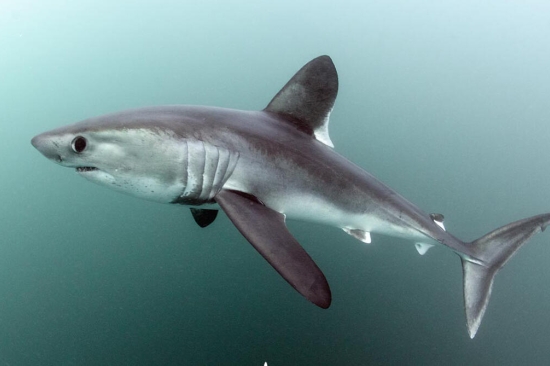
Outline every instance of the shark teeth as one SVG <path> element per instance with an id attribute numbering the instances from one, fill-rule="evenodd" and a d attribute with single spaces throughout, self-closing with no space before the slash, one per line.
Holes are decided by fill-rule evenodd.
<path id="1" fill-rule="evenodd" d="M 99 170 L 97 168 L 93 167 L 78 167 L 77 166 L 76 171 L 80 173 L 83 172 L 87 172 Z"/>

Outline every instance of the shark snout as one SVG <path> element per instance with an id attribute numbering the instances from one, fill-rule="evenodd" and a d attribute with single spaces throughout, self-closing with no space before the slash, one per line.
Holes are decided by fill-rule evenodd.
<path id="1" fill-rule="evenodd" d="M 42 137 L 42 135 L 37 135 L 31 139 L 31 143 L 34 147 L 40 151 L 40 146 L 42 146 L 44 141 L 44 140 Z"/>
<path id="2" fill-rule="evenodd" d="M 47 158 L 54 161 L 60 163 L 62 159 L 58 151 L 58 146 L 54 142 L 51 137 L 45 134 L 41 134 L 32 138 L 31 143 L 35 148 Z"/>

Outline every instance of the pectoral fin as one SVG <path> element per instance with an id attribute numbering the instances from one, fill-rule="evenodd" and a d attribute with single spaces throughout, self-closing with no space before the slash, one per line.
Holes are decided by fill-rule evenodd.
<path id="1" fill-rule="evenodd" d="M 253 196 L 239 192 L 227 190 L 222 190 L 215 197 L 216 201 L 240 232 L 289 284 L 310 301 L 322 308 L 329 308 L 331 301 L 331 293 L 326 278 L 311 258 L 286 228 L 284 215 L 271 209 L 264 205 Z"/>
<path id="2" fill-rule="evenodd" d="M 195 221 L 198 225 L 202 228 L 209 226 L 215 220 L 217 216 L 218 211 L 219 210 L 190 208 L 190 210 Z"/>

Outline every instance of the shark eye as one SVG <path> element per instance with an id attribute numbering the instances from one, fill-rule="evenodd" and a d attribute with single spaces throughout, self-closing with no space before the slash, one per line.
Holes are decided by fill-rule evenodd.
<path id="1" fill-rule="evenodd" d="M 84 137 L 80 136 L 76 136 L 73 140 L 71 144 L 73 151 L 77 153 L 81 153 L 85 150 L 87 145 L 87 141 Z"/>

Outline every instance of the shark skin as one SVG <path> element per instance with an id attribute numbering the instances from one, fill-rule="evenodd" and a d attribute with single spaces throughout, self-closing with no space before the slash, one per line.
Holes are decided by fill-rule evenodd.
<path id="1" fill-rule="evenodd" d="M 336 152 L 328 134 L 328 122 L 338 91 L 338 77 L 332 60 L 327 56 L 319 56 L 299 70 L 262 111 L 245 111 L 212 107 L 176 105 L 140 108 L 92 118 L 36 135 L 30 143 L 46 157 L 59 165 L 76 169 L 77 173 L 88 180 L 137 197 L 163 203 L 189 205 L 195 221 L 202 227 L 210 225 L 216 218 L 217 210 L 221 208 L 242 234 L 290 285 L 310 301 L 322 308 L 329 308 L 331 295 L 327 280 L 320 269 L 287 230 L 285 220 L 289 218 L 321 223 L 339 228 L 366 244 L 371 242 L 371 233 L 409 238 L 421 255 L 436 244 L 448 247 L 461 258 L 464 278 L 464 299 L 468 330 L 471 339 L 475 336 L 487 307 L 495 274 L 533 234 L 543 231 L 550 222 L 550 212 L 506 225 L 470 243 L 461 241 L 445 230 L 442 214 L 427 214 L 371 175 Z"/>

